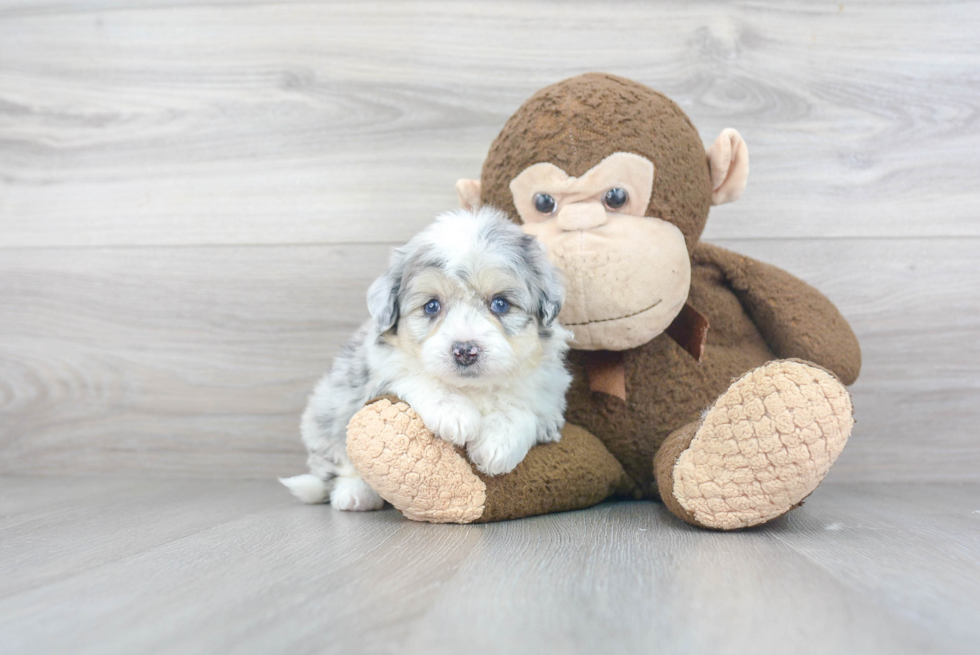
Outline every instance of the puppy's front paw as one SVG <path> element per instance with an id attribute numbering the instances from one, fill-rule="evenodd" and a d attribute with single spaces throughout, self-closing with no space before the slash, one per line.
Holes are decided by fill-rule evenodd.
<path id="1" fill-rule="evenodd" d="M 480 432 L 481 415 L 475 408 L 462 403 L 454 405 L 443 414 L 438 422 L 438 427 L 434 432 L 439 437 L 455 445 L 462 446 Z"/>
<path id="2" fill-rule="evenodd" d="M 433 402 L 424 404 L 420 407 L 416 406 L 416 410 L 426 427 L 438 437 L 457 446 L 462 446 L 479 434 L 482 417 L 474 405 L 467 398 L 448 395 Z"/>
<path id="3" fill-rule="evenodd" d="M 533 429 L 523 421 L 511 419 L 501 415 L 491 415 L 485 419 L 479 436 L 468 445 L 467 450 L 469 458 L 479 471 L 492 476 L 510 472 L 524 459 L 535 440 L 536 435 Z"/>
<path id="4" fill-rule="evenodd" d="M 539 420 L 537 427 L 537 443 L 545 443 L 558 442 L 561 438 L 561 431 L 564 426 L 565 422 L 564 418 Z"/>

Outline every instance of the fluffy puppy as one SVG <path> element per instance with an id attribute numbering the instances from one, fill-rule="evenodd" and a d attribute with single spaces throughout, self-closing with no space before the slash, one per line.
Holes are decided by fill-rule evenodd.
<path id="1" fill-rule="evenodd" d="M 558 440 L 564 423 L 565 395 L 571 379 L 563 360 L 571 334 L 555 322 L 565 296 L 558 270 L 549 263 L 544 248 L 495 209 L 484 207 L 474 213 L 462 210 L 445 213 L 403 247 L 394 251 L 388 271 L 371 285 L 367 299 L 371 317 L 344 346 L 331 371 L 315 387 L 300 423 L 303 440 L 307 447 L 310 474 L 280 480 L 302 501 L 310 503 L 329 501 L 340 510 L 379 510 L 384 501 L 359 477 L 347 458 L 345 447 L 347 422 L 369 399 L 393 393 L 410 404 L 433 434 L 453 444 L 465 447 L 472 464 L 488 475 L 504 474 L 517 466 L 534 444 Z"/>

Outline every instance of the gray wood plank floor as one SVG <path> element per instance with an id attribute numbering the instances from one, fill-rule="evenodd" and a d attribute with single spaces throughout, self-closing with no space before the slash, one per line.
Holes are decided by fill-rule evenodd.
<path id="1" fill-rule="evenodd" d="M 0 653 L 539 653 L 653 652 L 676 653 L 975 653 L 980 633 L 980 487 L 973 485 L 825 485 L 800 509 L 762 529 L 715 534 L 688 527 L 651 502 L 612 502 L 584 511 L 482 526 L 429 525 L 406 521 L 393 510 L 362 514 L 339 513 L 326 506 L 300 506 L 274 481 L 186 481 L 0 477 Z"/>

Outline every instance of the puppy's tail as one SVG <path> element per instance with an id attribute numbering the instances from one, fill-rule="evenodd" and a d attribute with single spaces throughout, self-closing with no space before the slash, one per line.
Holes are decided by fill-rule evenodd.
<path id="1" fill-rule="evenodd" d="M 303 474 L 286 478 L 279 478 L 280 482 L 289 489 L 294 496 L 304 503 L 311 504 L 323 503 L 327 500 L 333 485 L 313 474 Z"/>

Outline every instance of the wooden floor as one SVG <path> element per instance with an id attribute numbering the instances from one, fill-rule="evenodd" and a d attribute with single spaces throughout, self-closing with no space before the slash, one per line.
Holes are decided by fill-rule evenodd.
<path id="1" fill-rule="evenodd" d="M 615 502 L 578 512 L 482 526 L 438 526 L 407 521 L 393 510 L 364 514 L 339 513 L 326 506 L 300 506 L 275 482 L 7 478 L 0 482 L 0 653 L 641 653 L 975 653 L 980 636 L 980 487 L 973 485 L 825 485 L 798 510 L 764 528 L 734 533 L 713 533 L 687 527 L 651 502 Z"/>

